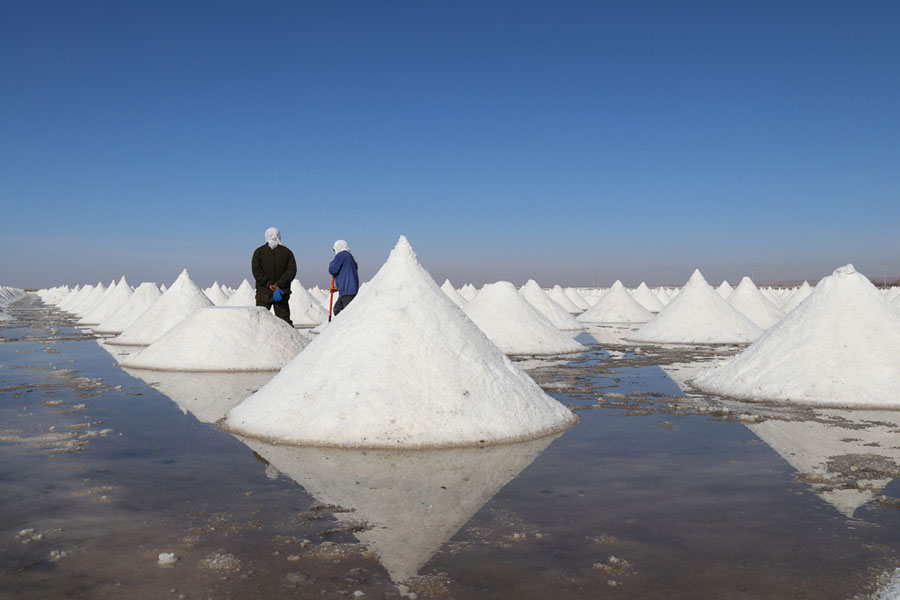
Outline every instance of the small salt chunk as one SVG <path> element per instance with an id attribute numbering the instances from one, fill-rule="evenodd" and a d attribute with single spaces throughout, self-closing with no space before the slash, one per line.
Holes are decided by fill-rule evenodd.
<path id="1" fill-rule="evenodd" d="M 353 596 L 356 598 L 361 598 L 365 596 L 365 593 L 359 590 L 357 590 L 353 592 Z"/>
<path id="2" fill-rule="evenodd" d="M 174 553 L 160 553 L 158 556 L 158 562 L 159 566 L 164 567 L 171 566 L 175 564 L 178 559 L 177 558 Z"/>

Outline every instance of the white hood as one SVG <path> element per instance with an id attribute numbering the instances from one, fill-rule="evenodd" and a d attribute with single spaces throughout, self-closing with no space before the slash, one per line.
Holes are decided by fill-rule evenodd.
<path id="1" fill-rule="evenodd" d="M 271 227 L 266 230 L 265 235 L 265 239 L 268 244 L 270 248 L 274 249 L 276 247 L 281 244 L 281 240 L 280 231 L 275 227 Z"/>
<path id="2" fill-rule="evenodd" d="M 351 252 L 348 243 L 344 240 L 338 240 L 334 242 L 333 249 L 335 254 L 339 253 L 343 251 Z"/>

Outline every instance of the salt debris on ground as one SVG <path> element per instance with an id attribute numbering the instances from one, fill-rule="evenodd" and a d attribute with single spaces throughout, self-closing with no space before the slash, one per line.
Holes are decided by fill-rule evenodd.
<path id="1" fill-rule="evenodd" d="M 573 302 L 565 292 L 565 290 L 560 285 L 556 285 L 546 294 L 553 300 L 562 306 L 566 310 L 572 314 L 579 314 L 584 311 Z"/>
<path id="2" fill-rule="evenodd" d="M 312 294 L 307 291 L 296 278 L 291 284 L 291 292 L 289 298 L 290 317 L 295 326 L 306 327 L 313 327 L 327 320 L 328 314 L 327 310 Z"/>
<path id="3" fill-rule="evenodd" d="M 405 237 L 401 237 L 387 261 L 362 292 L 303 351 L 264 387 L 230 412 L 223 425 L 234 433 L 302 445 L 398 448 L 450 447 L 510 442 L 540 437 L 569 428 L 577 420 L 568 409 L 544 393 L 529 376 L 515 366 L 446 296 L 421 265 Z M 347 377 L 345 365 L 354 365 L 353 377 Z"/>
<path id="4" fill-rule="evenodd" d="M 727 302 L 737 309 L 761 329 L 765 330 L 778 322 L 784 317 L 784 313 L 774 304 L 765 298 L 749 277 L 743 277 L 740 283 L 727 298 Z"/>
<path id="5" fill-rule="evenodd" d="M 118 336 L 110 340 L 111 344 L 126 345 L 149 345 L 158 339 L 167 331 L 201 308 L 211 307 L 212 303 L 209 299 L 192 280 L 186 268 L 179 276 L 169 289 L 160 296 L 157 301 Z"/>
<path id="6" fill-rule="evenodd" d="M 151 282 L 144 282 L 139 285 L 124 304 L 114 313 L 94 328 L 97 333 L 121 333 L 156 302 L 162 294 L 156 284 Z"/>
<path id="7" fill-rule="evenodd" d="M 699 270 L 695 270 L 690 279 L 673 300 L 654 318 L 631 336 L 632 341 L 679 344 L 749 343 L 758 338 L 762 331 L 745 316 L 725 301 L 705 280 Z"/>
<path id="8" fill-rule="evenodd" d="M 306 338 L 287 323 L 262 307 L 223 307 L 203 308 L 195 311 L 143 350 L 120 361 L 123 367 L 180 371 L 262 371 L 279 370 L 299 353 L 307 344 Z"/>
<path id="9" fill-rule="evenodd" d="M 160 567 L 170 567 L 174 565 L 178 560 L 174 553 L 158 553 L 158 563 Z"/>
<path id="10" fill-rule="evenodd" d="M 654 317 L 652 313 L 641 305 L 627 290 L 618 279 L 605 294 L 589 309 L 577 317 L 578 321 L 584 323 L 628 323 L 647 322 Z"/>
<path id="11" fill-rule="evenodd" d="M 822 280 L 803 302 L 757 341 L 725 364 L 702 374 L 693 382 L 698 388 L 711 393 L 749 399 L 779 400 L 835 406 L 900 407 L 900 312 L 886 300 L 866 277 L 858 273 L 852 265 L 846 265 Z"/>
<path id="12" fill-rule="evenodd" d="M 465 313 L 501 350 L 510 355 L 551 355 L 581 352 L 587 348 L 561 331 L 552 322 L 520 295 L 510 282 L 501 281 L 484 286 L 477 297 L 465 307 Z"/>
<path id="13" fill-rule="evenodd" d="M 535 308 L 554 324 L 558 329 L 565 331 L 575 331 L 582 330 L 586 327 L 580 323 L 564 308 L 549 297 L 537 283 L 532 279 L 519 289 L 519 294 Z"/>
<path id="14" fill-rule="evenodd" d="M 645 282 L 642 282 L 636 289 L 631 292 L 635 300 L 644 308 L 652 313 L 659 313 L 665 306 L 655 293 L 647 286 Z"/>
<path id="15" fill-rule="evenodd" d="M 448 278 L 444 282 L 441 286 L 441 290 L 461 309 L 464 309 L 468 302 L 455 288 Z"/>
<path id="16" fill-rule="evenodd" d="M 222 306 L 235 307 L 248 307 L 256 306 L 256 290 L 254 286 L 249 283 L 245 278 L 235 291 L 225 302 Z"/>

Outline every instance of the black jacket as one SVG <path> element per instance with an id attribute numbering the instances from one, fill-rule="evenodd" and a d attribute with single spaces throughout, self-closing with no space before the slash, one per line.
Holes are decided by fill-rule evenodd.
<path id="1" fill-rule="evenodd" d="M 293 252 L 283 245 L 279 245 L 272 249 L 266 243 L 254 250 L 251 265 L 257 291 L 264 291 L 270 293 L 269 286 L 277 283 L 280 289 L 289 294 L 291 281 L 296 277 L 297 268 Z"/>

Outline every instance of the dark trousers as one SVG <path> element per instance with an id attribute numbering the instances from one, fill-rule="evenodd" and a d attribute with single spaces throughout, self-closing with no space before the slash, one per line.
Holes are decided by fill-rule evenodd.
<path id="1" fill-rule="evenodd" d="M 333 309 L 333 315 L 335 316 L 342 310 L 349 305 L 351 301 L 355 298 L 355 294 L 353 295 L 341 295 L 335 303 Z"/>
<path id="2" fill-rule="evenodd" d="M 294 326 L 290 318 L 289 298 L 289 294 L 285 294 L 281 301 L 275 302 L 272 298 L 272 294 L 270 291 L 267 298 L 257 290 L 256 299 L 256 305 L 270 310 L 274 304 L 274 312 L 275 316 L 284 320 L 290 325 Z"/>

